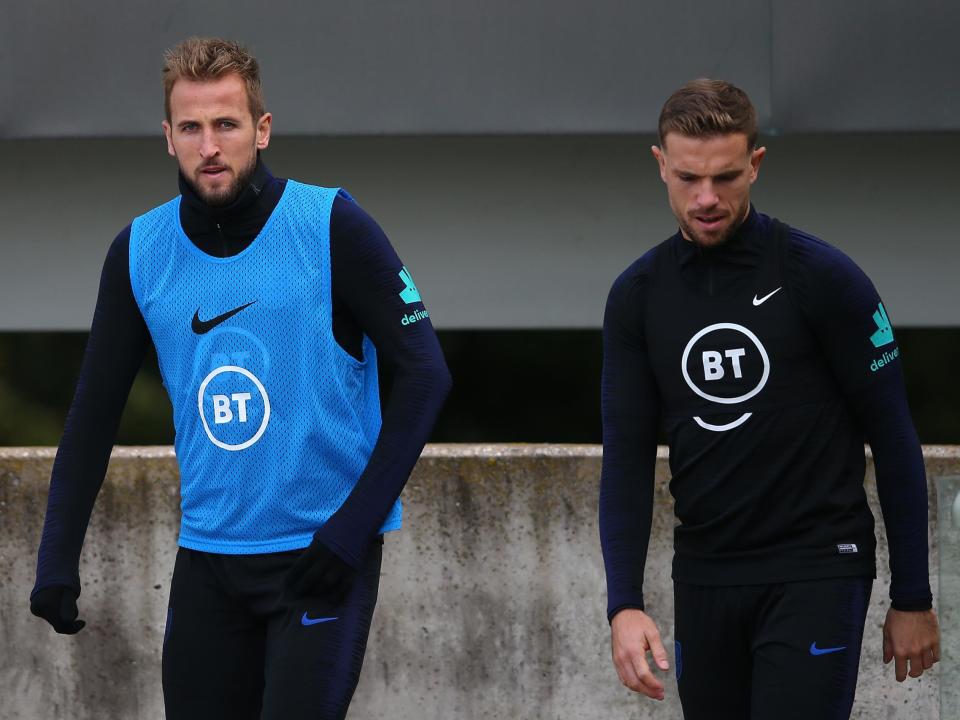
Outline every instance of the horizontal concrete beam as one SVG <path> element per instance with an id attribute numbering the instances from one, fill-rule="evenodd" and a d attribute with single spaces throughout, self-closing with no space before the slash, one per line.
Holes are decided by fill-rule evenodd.
<path id="1" fill-rule="evenodd" d="M 271 2 L 269 23 L 263 21 L 262 4 L 252 0 L 211 0 L 201 3 L 35 0 L 5 3 L 0 35 L 0 138 L 151 136 L 158 133 L 162 109 L 160 80 L 161 52 L 189 35 L 218 33 L 247 43 L 261 61 L 267 108 L 274 112 L 277 131 L 306 135 L 506 133 L 622 133 L 654 130 L 661 105 L 670 92 L 694 77 L 722 77 L 746 89 L 756 104 L 762 126 L 782 132 L 814 132 L 958 130 L 960 94 L 951 91 L 960 57 L 953 33 L 960 22 L 960 5 L 946 0 L 877 3 L 870 0 L 746 0 L 724 4 L 702 0 L 684 3 L 558 0 L 487 0 L 479 2 L 356 0 L 346 3 Z"/>
<path id="2" fill-rule="evenodd" d="M 670 677 L 664 704 L 639 698 L 620 686 L 609 660 L 604 581 L 597 526 L 597 496 L 601 454 L 596 446 L 494 445 L 433 445 L 426 449 L 405 491 L 405 528 L 386 541 L 380 598 L 363 673 L 351 713 L 354 718 L 392 717 L 396 720 L 480 718 L 681 718 L 675 685 Z M 178 524 L 178 473 L 171 448 L 122 448 L 115 451 L 89 529 L 81 567 L 84 588 L 79 607 L 88 625 L 77 637 L 60 637 L 27 612 L 54 448 L 0 448 L 0 720 L 47 718 L 149 720 L 161 719 L 160 651 Z M 899 686 L 893 681 L 892 668 L 881 665 L 881 626 L 888 599 L 887 549 L 881 522 L 878 529 L 880 571 L 868 619 L 854 719 L 939 718 L 939 679 L 946 667 Z M 671 648 L 673 629 L 670 570 L 673 519 L 665 451 L 657 462 L 658 485 L 646 585 L 649 612 L 657 618 Z M 960 474 L 960 447 L 925 447 L 924 455 L 930 480 Z M 937 598 L 937 493 L 931 488 L 931 541 L 934 593 Z M 866 480 L 870 499 L 879 518 L 871 463 Z M 945 643 L 956 645 L 956 637 L 944 632 Z"/>
<path id="3" fill-rule="evenodd" d="M 649 149 L 655 137 L 630 135 L 616 137 L 276 138 L 263 158 L 277 175 L 326 186 L 344 186 L 379 222 L 419 286 L 435 327 L 443 330 L 600 329 L 610 284 L 627 266 L 678 229 Z M 824 239 L 854 259 L 878 287 L 895 327 L 960 328 L 960 290 L 955 271 L 960 265 L 953 204 L 942 201 L 942 189 L 957 182 L 946 157 L 960 157 L 960 133 L 933 135 L 891 134 L 767 138 L 763 173 L 751 196 L 756 206 Z M 112 238 L 136 216 L 177 193 L 175 164 L 159 138 L 148 140 L 78 140 L 0 142 L 0 214 L 4 221 L 0 270 L 0 331 L 89 331 L 103 262 Z"/>

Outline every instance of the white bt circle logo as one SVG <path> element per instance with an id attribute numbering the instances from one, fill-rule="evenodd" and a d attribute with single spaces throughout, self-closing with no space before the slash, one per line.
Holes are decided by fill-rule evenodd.
<path id="1" fill-rule="evenodd" d="M 244 450 L 257 442 L 266 430 L 270 416 L 270 402 L 265 388 L 258 378 L 245 368 L 232 365 L 226 365 L 213 369 L 202 382 L 198 394 L 198 409 L 207 436 L 216 446 L 229 451 Z"/>
<path id="2" fill-rule="evenodd" d="M 740 404 L 754 397 L 761 392 L 767 382 L 770 372 L 770 361 L 765 349 L 757 336 L 744 326 L 732 323 L 715 323 L 697 332 L 686 345 L 681 362 L 681 369 L 685 382 L 695 394 L 711 402 L 726 406 Z M 693 418 L 702 428 L 715 431 L 724 431 L 742 425 L 752 414 L 746 413 L 735 421 L 722 425 L 708 424 L 699 417 Z"/>

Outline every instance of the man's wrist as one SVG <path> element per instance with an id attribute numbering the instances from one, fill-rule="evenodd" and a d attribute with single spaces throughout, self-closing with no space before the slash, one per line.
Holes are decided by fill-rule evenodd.
<path id="1" fill-rule="evenodd" d="M 614 617 L 623 610 L 632 609 L 646 612 L 643 600 L 631 603 L 623 603 L 609 610 L 608 611 L 608 623 L 612 623 Z"/>
<path id="2" fill-rule="evenodd" d="M 907 612 L 918 612 L 932 609 L 932 597 L 928 597 L 921 599 L 899 599 L 891 601 L 891 608 L 898 611 Z"/>

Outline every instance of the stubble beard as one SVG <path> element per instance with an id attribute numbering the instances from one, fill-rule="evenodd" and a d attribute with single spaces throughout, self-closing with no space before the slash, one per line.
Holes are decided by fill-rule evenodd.
<path id="1" fill-rule="evenodd" d="M 735 234 L 746 219 L 749 209 L 749 201 L 740 207 L 734 215 L 736 219 L 731 222 L 721 235 L 706 236 L 696 231 L 692 225 L 683 218 L 678 217 L 678 221 L 683 235 L 697 245 L 705 248 L 718 246 L 724 244 Z"/>
<path id="2" fill-rule="evenodd" d="M 208 206 L 214 208 L 220 208 L 228 206 L 237 200 L 251 179 L 256 167 L 257 156 L 255 150 L 244 168 L 237 173 L 233 181 L 221 189 L 210 191 L 205 191 L 197 180 L 188 178 L 187 181 L 194 193 Z M 203 165 L 195 171 L 195 176 L 200 175 Z"/>
<path id="3" fill-rule="evenodd" d="M 734 234 L 740 223 L 732 224 L 719 236 L 705 236 L 697 232 L 690 224 L 681 219 L 680 225 L 683 235 L 697 245 L 701 247 L 711 247 L 723 244 Z"/>

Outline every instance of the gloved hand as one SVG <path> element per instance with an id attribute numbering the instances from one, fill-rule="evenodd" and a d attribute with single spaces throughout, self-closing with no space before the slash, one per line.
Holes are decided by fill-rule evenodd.
<path id="1" fill-rule="evenodd" d="M 285 588 L 288 594 L 294 597 L 318 597 L 335 604 L 345 598 L 352 586 L 357 571 L 332 550 L 315 534 L 311 544 L 307 547 L 289 570 L 285 580 Z"/>
<path id="2" fill-rule="evenodd" d="M 85 626 L 85 622 L 77 619 L 78 615 L 77 599 L 79 594 L 72 588 L 64 586 L 48 586 L 36 592 L 31 598 L 30 606 L 32 614 L 46 620 L 58 634 L 75 634 Z"/>

